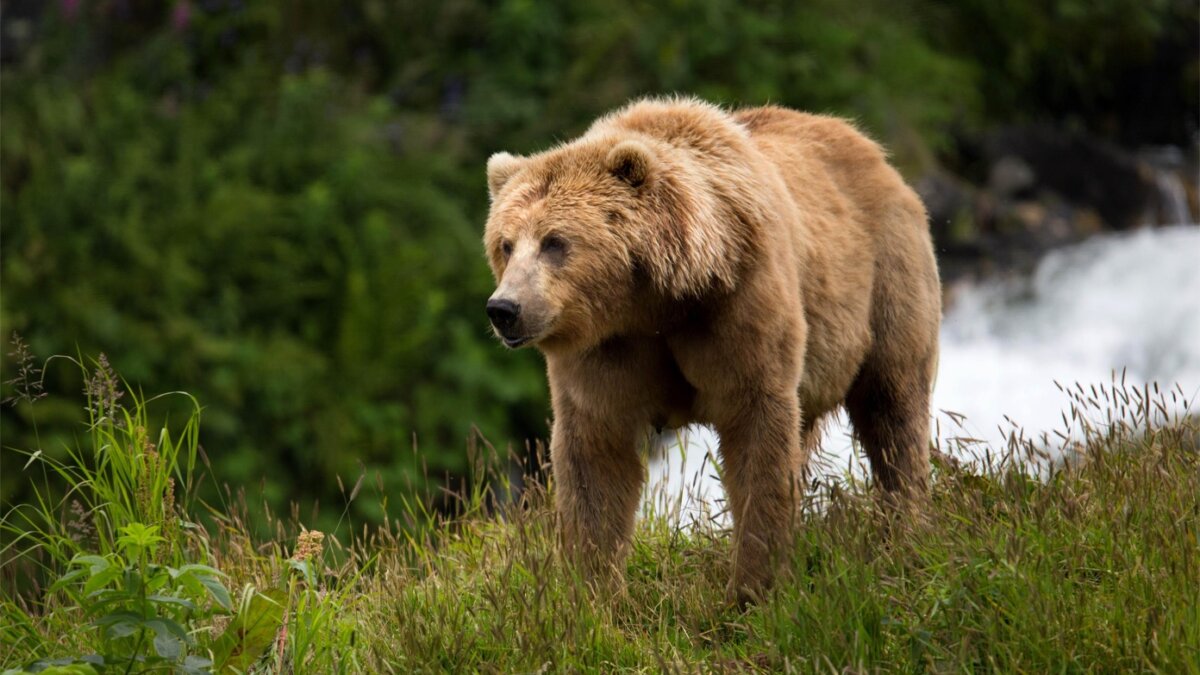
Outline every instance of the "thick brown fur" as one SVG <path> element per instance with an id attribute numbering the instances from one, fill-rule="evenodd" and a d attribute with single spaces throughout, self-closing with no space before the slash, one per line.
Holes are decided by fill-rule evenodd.
<path id="1" fill-rule="evenodd" d="M 730 595 L 744 601 L 765 592 L 790 547 L 792 522 L 810 452 L 818 444 L 821 418 L 844 404 L 889 504 L 910 504 L 927 489 L 929 404 L 941 311 L 939 280 L 923 204 L 886 160 L 883 150 L 845 121 L 771 106 L 728 112 L 692 99 L 642 100 L 598 120 L 582 137 L 528 158 L 499 153 L 488 164 L 492 204 L 484 240 L 499 287 L 490 303 L 504 301 L 518 313 L 492 319 L 509 346 L 534 344 L 546 355 L 554 413 L 551 456 L 565 551 L 588 575 L 615 574 L 628 547 L 645 472 L 638 448 L 650 424 L 707 423 L 719 433 L 725 487 L 734 521 L 734 556 Z"/>

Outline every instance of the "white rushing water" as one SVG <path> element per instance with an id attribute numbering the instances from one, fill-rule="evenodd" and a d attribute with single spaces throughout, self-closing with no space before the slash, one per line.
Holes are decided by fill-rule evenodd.
<path id="1" fill-rule="evenodd" d="M 965 287 L 952 292 L 941 335 L 941 355 L 934 397 L 934 428 L 943 450 L 965 454 L 950 438 L 973 437 L 1000 448 L 1015 424 L 1033 438 L 1063 429 L 1063 415 L 1071 400 L 1054 384 L 1108 385 L 1124 371 L 1127 385 L 1152 383 L 1181 392 L 1189 402 L 1200 395 L 1200 227 L 1188 225 L 1093 238 L 1083 244 L 1047 254 L 1030 278 Z M 663 436 L 651 453 L 646 503 L 684 515 L 684 520 L 721 510 L 717 504 L 723 497 L 714 461 L 719 440 L 705 427 L 693 427 Z M 817 468 L 826 475 L 862 474 L 864 468 L 850 440 L 850 431 L 843 418 L 828 426 Z M 960 425 L 947 411 L 966 416 Z"/>

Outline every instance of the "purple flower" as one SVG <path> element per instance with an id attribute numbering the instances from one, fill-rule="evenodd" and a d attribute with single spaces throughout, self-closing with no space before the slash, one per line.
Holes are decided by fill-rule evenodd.
<path id="1" fill-rule="evenodd" d="M 180 31 L 184 30 L 189 24 L 191 16 L 191 4 L 186 0 L 181 0 L 175 4 L 172 12 L 171 23 L 175 30 Z"/>
<path id="2" fill-rule="evenodd" d="M 64 15 L 67 19 L 73 19 L 77 16 L 82 0 L 61 0 L 61 8 Z"/>

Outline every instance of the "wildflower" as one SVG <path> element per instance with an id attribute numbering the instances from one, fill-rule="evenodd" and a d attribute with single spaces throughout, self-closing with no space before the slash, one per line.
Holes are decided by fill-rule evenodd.
<path id="1" fill-rule="evenodd" d="M 77 544 L 86 547 L 95 535 L 95 530 L 85 509 L 79 500 L 73 499 L 70 505 L 70 516 L 66 523 L 67 536 Z"/>
<path id="2" fill-rule="evenodd" d="M 186 29 L 190 22 L 191 18 L 191 4 L 185 0 L 176 3 L 172 11 L 171 18 L 172 25 L 175 30 L 180 31 Z"/>
<path id="3" fill-rule="evenodd" d="M 320 556 L 323 551 L 323 540 L 325 535 L 322 532 L 314 530 L 305 530 L 299 535 L 296 548 L 291 559 L 298 562 L 303 562 L 311 559 Z"/>
<path id="4" fill-rule="evenodd" d="M 14 331 L 11 340 L 13 351 L 9 354 L 17 361 L 17 375 L 4 383 L 13 387 L 14 391 L 13 395 L 3 400 L 4 403 L 10 403 L 14 406 L 20 401 L 26 401 L 31 403 L 48 395 L 43 390 L 42 371 L 36 364 L 36 359 L 20 336 Z"/>
<path id="5" fill-rule="evenodd" d="M 85 378 L 85 384 L 84 393 L 88 400 L 89 413 L 97 423 L 103 420 L 110 420 L 119 428 L 122 424 L 121 420 L 116 417 L 115 412 L 119 408 L 118 401 L 125 395 L 119 385 L 119 381 L 105 354 L 101 353 L 96 361 L 97 367 L 94 375 L 90 378 Z"/>

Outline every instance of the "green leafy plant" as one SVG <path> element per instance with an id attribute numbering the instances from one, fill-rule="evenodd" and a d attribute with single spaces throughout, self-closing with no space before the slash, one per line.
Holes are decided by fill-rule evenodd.
<path id="1" fill-rule="evenodd" d="M 194 404 L 178 435 L 165 426 L 152 435 L 150 404 L 166 399 L 133 393 L 102 355 L 94 359 L 56 357 L 53 361 L 74 363 L 84 380 L 86 446 L 65 448 L 65 459 L 58 459 L 40 449 L 16 451 L 26 456 L 22 472 L 34 490 L 34 501 L 9 505 L 0 521 L 5 540 L 0 555 L 16 588 L 0 604 L 5 640 L 44 653 L 46 646 L 37 630 L 38 622 L 70 617 L 90 627 L 67 635 L 84 653 L 87 645 L 95 652 L 85 656 L 33 661 L 27 668 L 37 671 L 85 672 L 89 668 L 116 668 L 128 672 L 165 667 L 186 672 L 199 672 L 211 664 L 193 633 L 234 609 L 222 573 L 210 565 L 201 527 L 186 518 L 184 508 L 193 495 L 198 449 L 199 404 L 183 393 L 178 396 Z M 19 371 L 14 387 L 27 406 L 40 402 L 41 368 L 30 365 Z M 52 581 L 43 593 L 38 587 Z"/>
<path id="2" fill-rule="evenodd" d="M 208 658 L 187 653 L 197 647 L 188 627 L 195 622 L 209 619 L 219 612 L 233 612 L 232 602 L 219 571 L 206 565 L 190 564 L 178 568 L 153 563 L 155 551 L 166 540 L 158 534 L 159 527 L 132 523 L 123 527 L 117 542 L 119 553 L 106 556 L 82 555 L 72 560 L 71 568 L 50 590 L 66 590 L 92 620 L 101 635 L 102 655 L 106 664 L 136 664 L 141 669 L 162 665 L 174 666 L 188 673 L 199 673 L 212 664 Z"/>
<path id="3" fill-rule="evenodd" d="M 50 564 L 66 567 L 77 555 L 92 553 L 103 555 L 119 553 L 121 540 L 129 541 L 128 526 L 154 527 L 163 545 L 155 548 L 155 561 L 182 566 L 187 562 L 188 533 L 196 530 L 195 524 L 181 516 L 181 506 L 194 498 L 195 476 L 199 454 L 200 405 L 192 396 L 181 392 L 149 398 L 129 389 L 102 354 L 88 362 L 82 357 L 54 357 L 50 362 L 67 361 L 76 367 L 84 382 L 86 445 L 61 447 L 61 458 L 40 447 L 31 450 L 12 448 L 10 454 L 26 458 L 20 472 L 34 498 L 9 504 L 0 528 L 11 538 L 1 550 L 31 560 L 34 551 L 43 567 Z M 184 400 L 190 409 L 177 434 L 164 424 L 155 435 L 150 406 L 173 401 Z"/>

